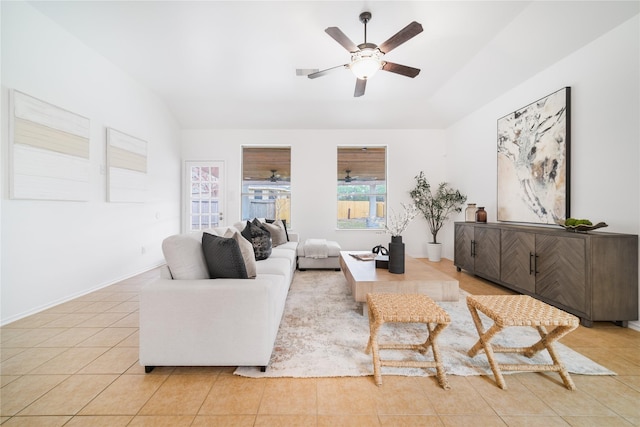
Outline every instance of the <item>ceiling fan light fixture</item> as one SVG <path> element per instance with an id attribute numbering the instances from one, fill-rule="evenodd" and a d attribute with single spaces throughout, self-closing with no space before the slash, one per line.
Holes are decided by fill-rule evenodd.
<path id="1" fill-rule="evenodd" d="M 299 75 L 305 75 L 310 79 L 314 79 L 324 75 L 334 70 L 349 68 L 357 79 L 353 97 L 360 97 L 364 95 L 368 80 L 379 70 L 413 78 L 420 73 L 419 69 L 391 62 L 383 61 L 383 57 L 391 51 L 423 31 L 422 25 L 414 20 L 409 24 L 378 46 L 377 44 L 367 42 L 367 25 L 373 16 L 367 10 L 359 15 L 360 22 L 364 24 L 364 43 L 357 45 L 337 27 L 328 27 L 324 31 L 351 54 L 351 63 L 337 66 L 319 71 L 315 69 L 311 70 L 299 69 L 295 72 Z"/>
<path id="2" fill-rule="evenodd" d="M 369 44 L 365 44 L 370 46 L 361 47 L 364 45 L 359 46 L 360 50 L 352 54 L 352 61 L 349 66 L 349 67 L 357 79 L 366 80 L 372 77 L 376 72 L 382 68 L 384 64 L 382 58 L 384 54 L 375 45 Z"/>

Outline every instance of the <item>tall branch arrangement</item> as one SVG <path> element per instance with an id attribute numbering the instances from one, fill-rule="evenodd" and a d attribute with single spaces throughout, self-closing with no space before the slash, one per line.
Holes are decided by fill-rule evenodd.
<path id="1" fill-rule="evenodd" d="M 401 203 L 402 211 L 398 214 L 391 208 L 391 213 L 388 217 L 388 225 L 385 225 L 386 231 L 393 236 L 400 236 L 406 229 L 409 224 L 420 212 L 417 207 L 413 204 L 409 205 Z"/>
<path id="2" fill-rule="evenodd" d="M 435 193 L 432 193 L 431 186 L 422 171 L 415 177 L 416 185 L 409 193 L 415 204 L 427 221 L 432 235 L 433 241 L 430 243 L 437 243 L 437 235 L 444 224 L 452 212 L 460 212 L 467 197 L 456 190 L 449 187 L 447 183 L 440 183 Z"/>

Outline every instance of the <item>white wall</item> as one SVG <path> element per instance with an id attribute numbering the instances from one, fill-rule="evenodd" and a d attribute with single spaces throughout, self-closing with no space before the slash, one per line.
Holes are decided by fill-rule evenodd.
<path id="1" fill-rule="evenodd" d="M 293 228 L 303 238 L 325 238 L 339 242 L 343 250 L 367 250 L 381 243 L 387 247 L 391 237 L 381 231 L 358 231 L 336 230 L 337 201 L 336 196 L 337 146 L 387 145 L 388 191 L 389 206 L 396 210 L 400 209 L 400 203 L 410 203 L 408 192 L 414 185 L 414 178 L 422 169 L 431 182 L 438 183 L 445 179 L 444 131 L 434 130 L 264 130 L 256 131 L 234 130 L 219 131 L 213 130 L 184 130 L 182 134 L 182 160 L 224 160 L 227 168 L 228 196 L 226 218 L 231 224 L 240 218 L 241 146 L 246 145 L 280 145 L 291 146 L 292 166 L 292 218 Z M 426 221 L 418 217 L 403 235 L 407 253 L 413 256 L 426 257 L 426 240 L 430 238 Z"/>
<path id="2" fill-rule="evenodd" d="M 571 86 L 571 174 L 570 179 L 571 215 L 606 222 L 610 226 L 602 231 L 638 234 L 640 227 L 639 193 L 640 189 L 639 161 L 640 131 L 639 123 L 640 111 L 640 18 L 637 16 L 579 50 L 460 121 L 446 131 L 447 144 L 448 178 L 455 183 L 469 196 L 469 200 L 487 207 L 489 221 L 496 221 L 497 201 L 497 183 L 496 120 L 501 117 L 565 86 Z"/>
<path id="3" fill-rule="evenodd" d="M 179 230 L 180 169 L 179 130 L 177 123 L 157 97 L 24 2 L 2 2 L 2 124 L 1 307 L 0 320 L 4 324 L 38 310 L 151 268 L 163 262 L 160 246 L 162 238 Z M 8 192 L 7 158 L 8 148 L 8 93 L 10 89 L 18 90 L 91 119 L 91 196 L 89 202 L 73 202 L 10 200 Z M 105 127 L 111 127 L 148 141 L 149 184 L 146 204 L 106 203 L 105 144 Z"/>

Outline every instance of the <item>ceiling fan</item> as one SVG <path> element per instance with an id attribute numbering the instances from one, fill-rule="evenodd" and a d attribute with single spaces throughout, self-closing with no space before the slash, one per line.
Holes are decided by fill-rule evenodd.
<path id="1" fill-rule="evenodd" d="M 423 31 L 422 25 L 414 21 L 384 42 L 380 46 L 367 42 L 367 24 L 373 16 L 370 12 L 362 12 L 359 16 L 360 21 L 364 24 L 364 43 L 356 45 L 337 27 L 328 27 L 324 31 L 351 53 L 351 62 L 320 71 L 316 69 L 308 70 L 297 70 L 297 75 L 307 75 L 308 78 L 313 79 L 320 77 L 331 71 L 341 68 L 349 68 L 353 72 L 357 79 L 354 94 L 354 98 L 364 95 L 367 81 L 380 69 L 390 72 L 413 78 L 419 74 L 419 69 L 382 60 L 384 55 Z"/>
<path id="2" fill-rule="evenodd" d="M 353 181 L 353 180 L 359 178 L 356 176 L 354 177 L 350 176 L 351 170 L 347 169 L 346 171 L 345 169 L 346 175 L 342 180 L 346 183 L 349 183 Z"/>
<path id="3" fill-rule="evenodd" d="M 276 170 L 270 170 L 272 174 L 269 178 L 268 178 L 270 182 L 275 182 L 279 181 L 280 177 L 280 175 L 275 173 L 278 171 Z"/>

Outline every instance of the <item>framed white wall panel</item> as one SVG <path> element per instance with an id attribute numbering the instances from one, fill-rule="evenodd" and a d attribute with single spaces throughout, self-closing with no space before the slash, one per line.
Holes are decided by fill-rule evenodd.
<path id="1" fill-rule="evenodd" d="M 11 97 L 10 132 L 10 198 L 17 199 L 88 201 L 90 193 L 90 120 L 86 118 L 20 92 L 14 90 Z"/>
<path id="2" fill-rule="evenodd" d="M 147 186 L 147 142 L 138 138 L 131 136 L 111 128 L 107 128 L 107 169 L 108 173 L 107 184 L 107 198 L 109 202 L 137 202 L 141 203 L 145 201 Z"/>

